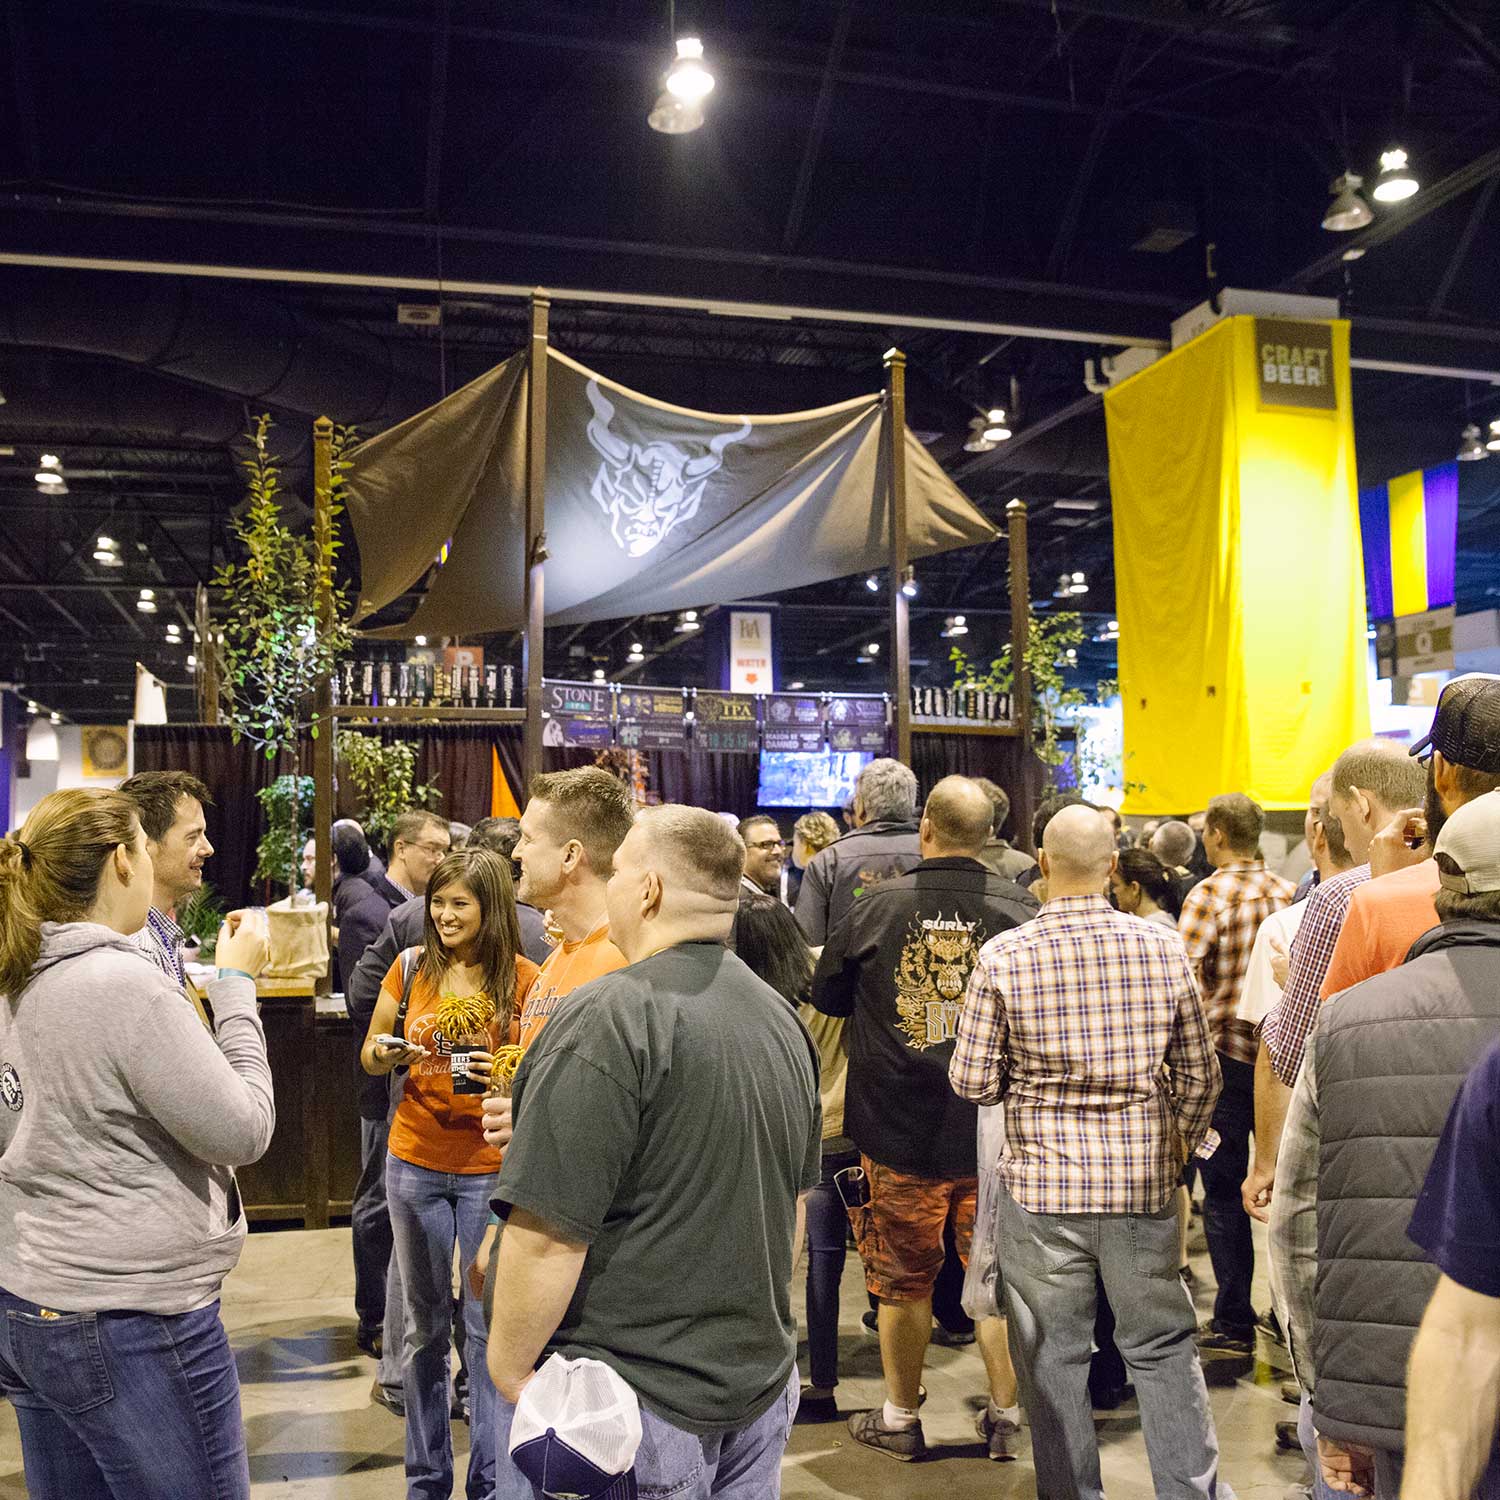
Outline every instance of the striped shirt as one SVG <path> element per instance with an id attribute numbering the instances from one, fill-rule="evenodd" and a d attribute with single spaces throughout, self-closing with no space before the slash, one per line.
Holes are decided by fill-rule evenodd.
<path id="1" fill-rule="evenodd" d="M 1187 893 L 1178 926 L 1189 957 L 1195 965 L 1216 1049 L 1231 1059 L 1253 1064 L 1258 1050 L 1253 1027 L 1237 1019 L 1237 1011 L 1257 933 L 1267 917 L 1289 905 L 1296 891 L 1292 884 L 1267 870 L 1262 860 L 1238 860 L 1221 868 Z"/>
<path id="2" fill-rule="evenodd" d="M 187 978 L 180 952 L 186 935 L 173 919 L 153 906 L 148 911 L 146 922 L 134 939 L 136 946 L 170 979 L 186 992 Z"/>
<path id="3" fill-rule="evenodd" d="M 1161 926 L 1116 912 L 1102 896 L 1066 896 L 1049 901 L 1034 920 L 991 939 L 981 950 L 968 986 L 948 1076 L 956 1093 L 978 1104 L 1006 1103 L 1006 1145 L 997 1170 L 1013 1198 L 1030 1213 L 1157 1213 L 1172 1197 L 1185 1159 L 1207 1135 L 1222 1081 L 1195 978 L 1179 937 Z"/>
<path id="4" fill-rule="evenodd" d="M 1366 864 L 1341 873 L 1319 884 L 1308 899 L 1307 909 L 1291 945 L 1288 977 L 1280 1003 L 1266 1015 L 1260 1031 L 1277 1077 L 1288 1087 L 1294 1086 L 1301 1066 L 1305 1041 L 1315 1025 L 1320 1003 L 1320 993 L 1355 891 L 1370 880 L 1370 866 Z"/>

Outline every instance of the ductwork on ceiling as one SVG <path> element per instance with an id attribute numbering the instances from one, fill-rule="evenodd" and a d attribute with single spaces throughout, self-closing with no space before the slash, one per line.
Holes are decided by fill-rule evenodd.
<path id="1" fill-rule="evenodd" d="M 255 410 L 271 406 L 310 417 L 326 414 L 369 435 L 432 403 L 440 394 L 435 376 L 404 367 L 381 339 L 318 322 L 285 302 L 237 289 L 230 294 L 188 279 L 113 274 L 108 276 L 28 267 L 0 268 L 0 343 L 68 350 L 114 359 L 245 399 Z"/>

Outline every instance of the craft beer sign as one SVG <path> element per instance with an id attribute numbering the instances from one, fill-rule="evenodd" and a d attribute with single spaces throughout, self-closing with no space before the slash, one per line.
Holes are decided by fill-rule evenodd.
<path id="1" fill-rule="evenodd" d="M 1255 322 L 1261 405 L 1336 410 L 1337 404 L 1333 372 L 1332 328 L 1330 324 L 1258 317 Z"/>
<path id="2" fill-rule="evenodd" d="M 730 615 L 730 691 L 738 693 L 770 693 L 774 687 L 772 669 L 772 628 L 770 612 L 733 611 Z"/>

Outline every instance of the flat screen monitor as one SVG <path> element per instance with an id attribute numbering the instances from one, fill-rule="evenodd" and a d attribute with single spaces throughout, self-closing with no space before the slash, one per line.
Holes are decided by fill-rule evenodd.
<path id="1" fill-rule="evenodd" d="M 838 808 L 850 798 L 859 771 L 874 758 L 872 752 L 810 752 L 762 751 L 760 756 L 758 806 L 770 807 Z"/>

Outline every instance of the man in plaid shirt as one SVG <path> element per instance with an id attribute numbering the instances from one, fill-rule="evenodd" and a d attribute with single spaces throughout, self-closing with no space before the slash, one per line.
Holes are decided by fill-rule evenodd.
<path id="1" fill-rule="evenodd" d="M 1136 1386 L 1157 1493 L 1217 1496 L 1217 1444 L 1195 1343 L 1192 1301 L 1180 1280 L 1174 1195 L 1183 1162 L 1205 1139 L 1220 1086 L 1219 1071 L 1195 977 L 1176 934 L 1113 909 L 1102 895 L 1117 860 L 1112 827 L 1097 811 L 1079 805 L 1059 812 L 1046 827 L 1041 863 L 1050 898 L 1037 918 L 986 943 L 971 975 L 948 1076 L 961 1098 L 1006 1106 L 1006 1148 L 999 1164 L 998 1260 L 1003 1269 L 1011 1335 L 1031 1425 L 1039 1494 L 1100 1497 L 1100 1464 L 1087 1385 L 1098 1276 L 1115 1311 L 1116 1339 Z"/>
<path id="2" fill-rule="evenodd" d="M 1290 904 L 1296 887 L 1267 870 L 1258 852 L 1265 819 L 1261 807 L 1241 793 L 1212 798 L 1206 813 L 1203 844 L 1216 872 L 1191 891 L 1184 902 L 1179 928 L 1190 959 L 1195 965 L 1223 1077 L 1223 1086 L 1212 1123 L 1221 1140 L 1218 1149 L 1200 1166 L 1204 1187 L 1204 1227 L 1217 1285 L 1213 1319 L 1200 1335 L 1201 1347 L 1238 1353 L 1252 1353 L 1256 1318 L 1250 1297 L 1255 1258 L 1250 1221 L 1240 1193 L 1249 1165 L 1249 1142 L 1254 1116 L 1255 1031 L 1236 1014 L 1256 935 L 1265 919 Z"/>

